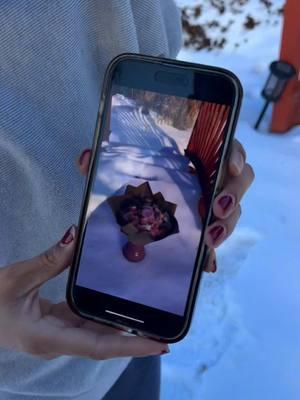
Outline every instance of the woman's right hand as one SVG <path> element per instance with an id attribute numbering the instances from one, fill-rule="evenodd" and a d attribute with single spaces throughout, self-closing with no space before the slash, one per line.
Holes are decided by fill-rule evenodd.
<path id="1" fill-rule="evenodd" d="M 84 357 L 99 360 L 120 357 L 131 356 L 135 357 L 168 353 L 168 345 L 151 340 L 134 336 L 125 336 L 119 330 L 85 320 L 77 316 L 71 311 L 66 303 L 54 304 L 39 296 L 39 287 L 44 283 L 59 274 L 69 265 L 74 249 L 76 230 L 73 225 L 67 232 L 59 243 L 43 253 L 29 260 L 13 264 L 0 269 L 0 347 L 27 353 L 47 359 L 51 359 L 64 355 Z"/>

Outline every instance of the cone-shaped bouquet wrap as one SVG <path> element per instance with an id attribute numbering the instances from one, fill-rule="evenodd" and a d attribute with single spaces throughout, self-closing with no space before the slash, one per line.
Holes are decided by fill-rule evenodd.
<path id="1" fill-rule="evenodd" d="M 137 262 L 143 260 L 145 256 L 145 245 L 155 241 L 159 241 L 171 235 L 179 232 L 178 222 L 175 217 L 175 213 L 177 205 L 165 200 L 161 192 L 153 194 L 149 182 L 145 182 L 137 187 L 130 185 L 127 186 L 123 195 L 113 196 L 107 200 L 123 233 L 127 235 L 128 241 L 123 248 L 123 255 L 130 261 Z"/>

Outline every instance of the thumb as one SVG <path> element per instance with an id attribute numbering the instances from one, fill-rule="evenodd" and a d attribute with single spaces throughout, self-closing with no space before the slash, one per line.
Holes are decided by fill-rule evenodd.
<path id="1" fill-rule="evenodd" d="M 9 280 L 14 287 L 14 293 L 22 296 L 37 288 L 47 281 L 61 273 L 71 262 L 73 254 L 76 234 L 76 230 L 75 226 L 71 226 L 66 232 L 60 241 L 52 247 L 34 258 L 21 262 L 19 262 L 7 267 L 7 274 L 13 277 Z"/>

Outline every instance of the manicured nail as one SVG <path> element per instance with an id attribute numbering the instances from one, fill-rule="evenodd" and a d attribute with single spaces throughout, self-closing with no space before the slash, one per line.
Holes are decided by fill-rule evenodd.
<path id="1" fill-rule="evenodd" d="M 230 195 L 223 195 L 218 201 L 218 203 L 223 210 L 224 212 L 229 211 L 230 207 L 231 209 L 234 203 L 233 197 Z"/>
<path id="2" fill-rule="evenodd" d="M 162 355 L 170 353 L 170 349 L 168 348 L 163 350 L 162 350 L 160 354 Z"/>
<path id="3" fill-rule="evenodd" d="M 244 160 L 243 155 L 239 152 L 236 153 L 235 152 L 231 161 L 232 164 L 236 170 L 236 171 L 238 174 L 241 173 L 244 165 Z"/>
<path id="4" fill-rule="evenodd" d="M 213 244 L 215 244 L 222 236 L 225 232 L 224 226 L 218 225 L 214 227 L 209 231 L 209 234 L 212 240 Z"/>
<path id="5" fill-rule="evenodd" d="M 76 233 L 74 225 L 72 225 L 66 232 L 60 241 L 60 245 L 63 247 L 68 245 L 73 241 L 75 237 L 75 233 Z"/>
<path id="6" fill-rule="evenodd" d="M 89 149 L 85 149 L 81 154 L 78 161 L 80 165 L 83 165 L 85 157 L 88 155 L 86 154 L 89 154 L 91 150 Z"/>

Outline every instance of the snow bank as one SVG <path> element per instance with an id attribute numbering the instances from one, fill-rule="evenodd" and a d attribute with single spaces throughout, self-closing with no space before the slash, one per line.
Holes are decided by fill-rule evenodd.
<path id="1" fill-rule="evenodd" d="M 248 159 L 256 171 L 256 180 L 243 202 L 243 214 L 233 235 L 218 251 L 218 272 L 214 275 L 206 274 L 203 280 L 191 332 L 184 341 L 171 347 L 171 354 L 163 358 L 163 370 L 162 400 L 214 400 L 218 399 L 243 400 L 298 400 L 300 396 L 299 366 L 300 362 L 300 321 L 299 317 L 300 301 L 299 235 L 300 219 L 298 209 L 300 194 L 300 127 L 285 135 L 270 135 L 265 131 L 270 120 L 270 109 L 261 127 L 261 132 L 254 132 L 253 126 L 263 103 L 260 92 L 267 76 L 269 62 L 279 57 L 280 27 L 265 27 L 254 31 L 252 38 L 246 45 L 236 50 L 229 48 L 221 52 L 196 52 L 183 50 L 178 58 L 206 64 L 214 64 L 233 70 L 241 79 L 245 92 L 245 97 L 237 132 L 237 136 L 246 148 Z M 250 9 L 255 2 L 251 0 L 247 3 Z"/>

